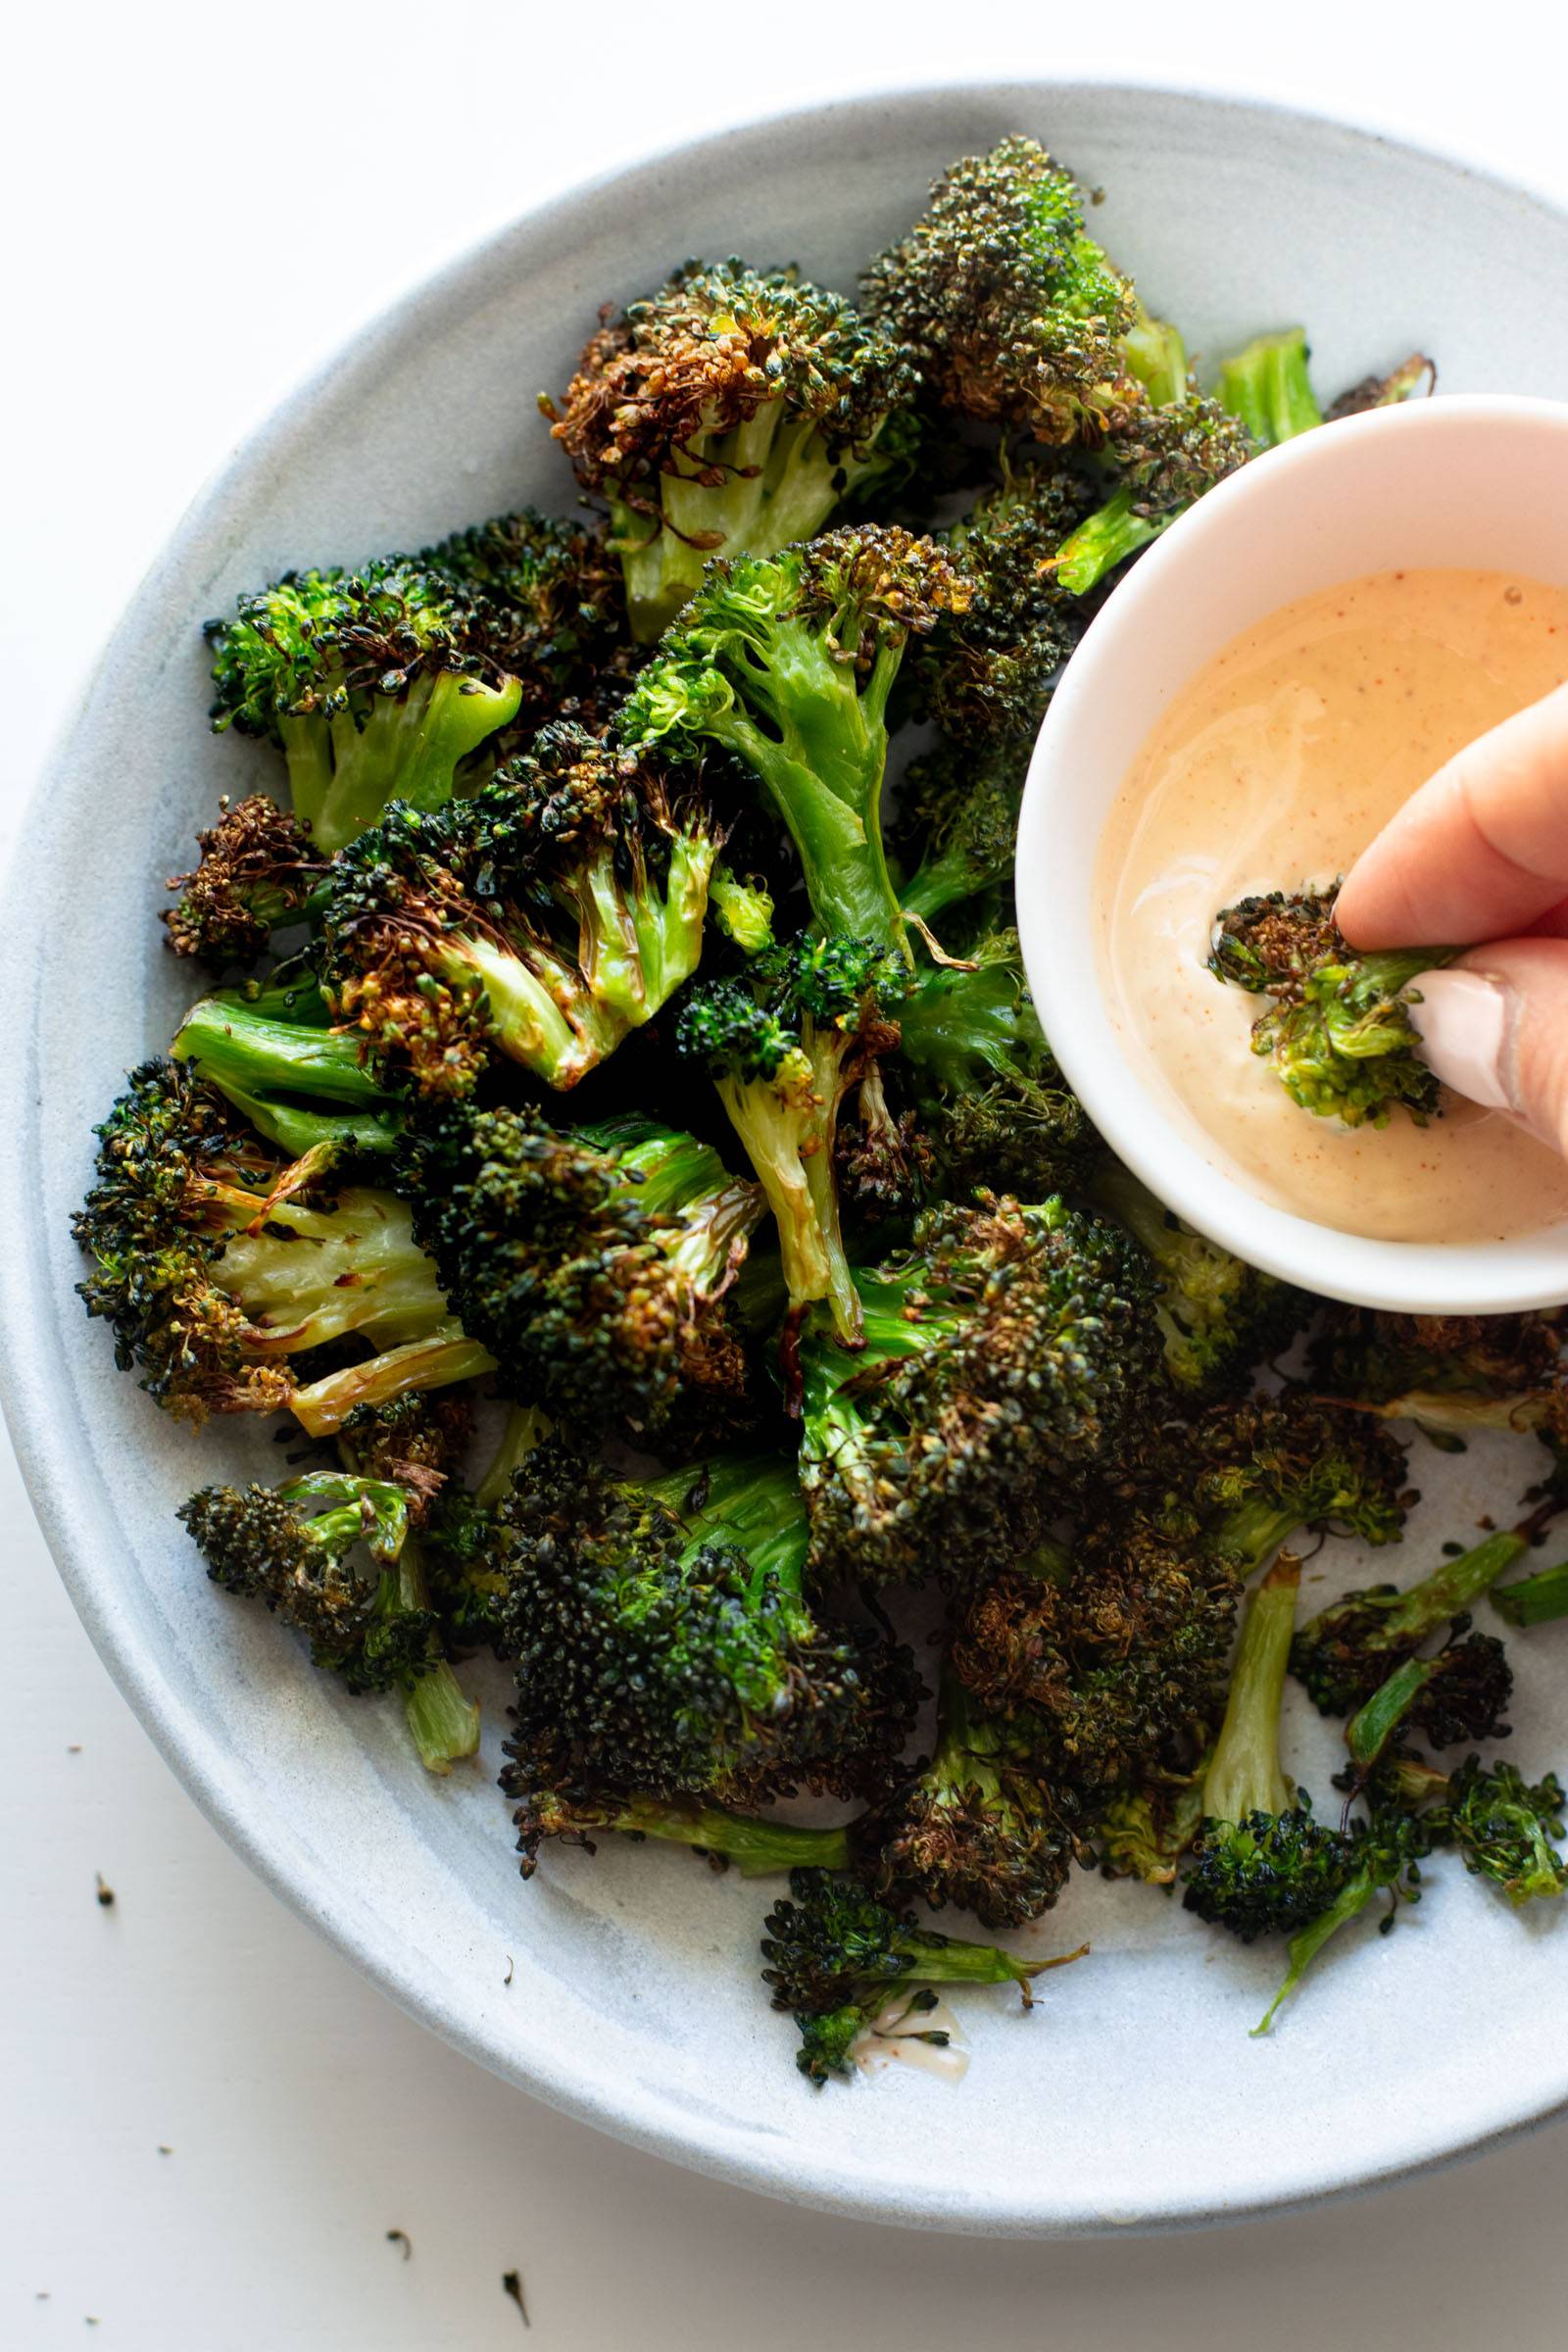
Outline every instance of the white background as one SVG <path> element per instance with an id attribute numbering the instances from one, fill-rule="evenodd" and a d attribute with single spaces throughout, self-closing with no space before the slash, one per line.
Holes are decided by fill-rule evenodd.
<path id="1" fill-rule="evenodd" d="M 748 2352 L 803 2336 L 832 2352 L 906 2352 L 984 2342 L 1077 2352 L 1298 2347 L 1417 2337 L 1427 2352 L 1470 2352 L 1500 2334 L 1519 2352 L 1556 2352 L 1568 2132 L 1552 2131 L 1463 2170 L 1323 2212 L 1181 2239 L 1029 2247 L 899 2233 L 776 2207 L 627 2152 L 480 2074 L 402 2018 L 244 1872 L 184 1797 L 111 1687 L 59 1588 L 9 1455 L 0 1459 L 0 2348 L 94 2343 L 139 2352 L 489 2352 L 495 2347 Z M 1322 4 L 1308 13 L 1116 0 L 1113 37 L 1058 5 L 741 8 L 342 5 L 69 7 L 56 0 L 7 35 L 0 155 L 8 355 L 0 373 L 3 660 L 0 842 L 9 836 L 94 649 L 194 489 L 298 378 L 433 266 L 570 181 L 747 115 L 905 80 L 1098 71 L 1260 92 L 1454 147 L 1568 200 L 1560 12 L 1495 1 L 1485 13 Z M 499 2283 L 514 2266 L 524 2276 L 531 2335 Z M 93 1899 L 99 1870 L 119 1895 L 109 1911 Z"/>

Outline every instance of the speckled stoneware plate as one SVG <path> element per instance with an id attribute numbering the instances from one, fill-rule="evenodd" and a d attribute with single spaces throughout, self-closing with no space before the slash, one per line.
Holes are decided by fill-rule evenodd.
<path id="1" fill-rule="evenodd" d="M 172 1512 L 205 1474 L 268 1454 L 264 1439 L 225 1428 L 199 1447 L 112 1368 L 106 1333 L 83 1320 L 67 1222 L 89 1166 L 90 1132 L 126 1067 L 168 1040 L 189 986 L 162 948 L 152 906 L 220 795 L 273 778 L 262 751 L 207 735 L 200 620 L 280 566 L 415 543 L 524 498 L 568 508 L 573 487 L 533 408 L 537 388 L 562 386 L 603 299 L 637 295 L 691 252 L 786 261 L 849 288 L 862 260 L 909 220 L 938 169 L 1018 127 L 1043 137 L 1107 197 L 1095 225 L 1201 355 L 1297 317 L 1311 324 L 1318 381 L 1329 392 L 1418 344 L 1439 355 L 1446 387 L 1562 394 L 1568 385 L 1568 312 L 1541 295 L 1568 279 L 1568 220 L 1522 193 L 1376 136 L 1264 107 L 1120 86 L 1025 84 L 897 96 L 812 112 L 703 143 L 560 200 L 415 293 L 281 411 L 193 507 L 128 611 L 25 827 L 14 880 L 4 999 L 13 1028 L 0 1144 L 7 1407 L 41 1520 L 91 1637 L 169 1760 L 236 1849 L 394 1998 L 463 2050 L 548 2101 L 655 2152 L 783 2197 L 888 2222 L 1020 2235 L 1175 2226 L 1326 2196 L 1477 2147 L 1568 2101 L 1568 2044 L 1548 2031 L 1568 1991 L 1568 1938 L 1555 1922 L 1517 1919 L 1448 1867 L 1393 1937 L 1350 1936 L 1268 2041 L 1247 2037 L 1275 1982 L 1275 1959 L 1229 1948 L 1150 1893 L 1086 1881 L 1020 1944 L 1050 1951 L 1090 1936 L 1092 1958 L 1046 1981 L 1031 2018 L 999 1994 L 965 2003 L 973 2064 L 957 2089 L 902 2069 L 814 2095 L 793 2069 L 793 2028 L 768 2010 L 755 1973 L 763 1891 L 655 1847 L 559 1855 L 522 1886 L 494 1780 L 502 1691 L 489 1708 L 483 1768 L 435 1783 L 414 1766 L 396 1709 L 347 1700 L 304 1667 L 283 1631 L 210 1588 Z M 1418 1563 L 1521 1483 L 1499 1457 L 1446 1461 L 1423 1456 Z M 1552 1692 L 1568 1645 L 1548 1629 L 1519 1643 L 1518 1753 L 1544 1767 L 1568 1719 Z M 1302 1739 L 1302 1777 L 1324 1788 L 1327 1749 Z M 1339 1549 L 1314 1572 L 1348 1581 L 1360 1563 Z"/>

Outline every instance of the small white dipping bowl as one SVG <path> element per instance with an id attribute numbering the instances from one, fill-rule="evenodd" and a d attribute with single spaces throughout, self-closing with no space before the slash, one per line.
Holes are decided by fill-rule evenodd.
<path id="1" fill-rule="evenodd" d="M 1477 567 L 1568 583 L 1568 406 L 1538 400 L 1475 395 L 1447 397 L 1378 411 L 1311 431 L 1253 462 L 1204 498 L 1143 556 L 1089 628 L 1054 698 L 1031 763 L 1019 829 L 1016 886 L 1023 957 L 1043 1024 L 1066 1075 L 1109 1146 L 1166 1204 L 1197 1229 L 1261 1268 L 1334 1298 L 1393 1310 L 1431 1313 L 1513 1311 L 1568 1299 L 1568 1222 L 1518 1240 L 1482 1244 L 1396 1244 L 1333 1230 L 1264 1201 L 1164 1083 L 1133 1061 L 1103 996 L 1094 898 L 1099 848 L 1106 817 L 1146 739 L 1177 691 L 1235 636 L 1281 606 L 1357 576 L 1399 567 Z"/>

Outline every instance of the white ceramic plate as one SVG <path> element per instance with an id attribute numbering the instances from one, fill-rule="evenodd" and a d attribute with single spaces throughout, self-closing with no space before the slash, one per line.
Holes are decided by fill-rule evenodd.
<path id="1" fill-rule="evenodd" d="M 216 1467 L 270 1454 L 260 1435 L 223 1430 L 200 1445 L 157 1414 L 77 1309 L 68 1217 L 87 1175 L 90 1136 L 127 1066 L 167 1041 L 188 989 L 162 947 L 152 908 L 218 799 L 274 776 L 263 751 L 207 735 L 200 619 L 280 566 L 423 541 L 526 497 L 567 508 L 573 488 L 532 407 L 538 387 L 561 388 L 601 301 L 642 292 L 690 252 L 788 260 L 848 288 L 864 258 L 907 222 L 939 169 L 1016 127 L 1040 134 L 1108 196 L 1095 225 L 1201 354 L 1302 317 L 1327 393 L 1419 344 L 1439 355 L 1446 387 L 1561 394 L 1568 385 L 1568 310 L 1543 297 L 1568 273 L 1568 220 L 1524 194 L 1371 135 L 1266 108 L 1136 88 L 1024 85 L 916 94 L 824 109 L 712 140 L 570 196 L 496 239 L 407 301 L 284 408 L 195 505 L 125 615 L 24 831 L 5 925 L 10 1048 L 0 1148 L 7 1406 L 39 1515 L 85 1624 L 132 1704 L 209 1816 L 269 1882 L 400 2002 L 471 2056 L 576 2116 L 705 2171 L 796 2200 L 890 2222 L 1016 2234 L 1174 2226 L 1327 2195 L 1471 2148 L 1565 2103 L 1568 1943 L 1552 1923 L 1517 1920 L 1450 1869 L 1409 1925 L 1338 1953 L 1269 2042 L 1247 2038 L 1275 1977 L 1271 1957 L 1234 1951 L 1146 1891 L 1078 1883 L 1059 1915 L 1018 1940 L 1050 1950 L 1091 1935 L 1093 1958 L 1048 1981 L 1032 2019 L 998 1996 L 966 2004 L 974 2064 L 959 2090 L 904 2072 L 813 2095 L 793 2069 L 793 2028 L 767 2009 L 754 1970 L 764 1891 L 653 1847 L 559 1856 L 521 1886 L 494 1772 L 501 1698 L 490 1706 L 484 1771 L 435 1784 L 414 1767 L 396 1710 L 342 1697 L 272 1623 L 209 1587 L 172 1511 Z M 1418 1521 L 1421 1565 L 1483 1507 L 1509 1508 L 1520 1476 L 1477 1454 L 1436 1469 L 1465 1473 Z M 1520 1756 L 1544 1768 L 1568 1712 L 1550 1697 L 1562 1652 L 1550 1630 L 1521 1642 Z M 1336 1550 L 1327 1573 L 1348 1582 L 1355 1555 Z"/>

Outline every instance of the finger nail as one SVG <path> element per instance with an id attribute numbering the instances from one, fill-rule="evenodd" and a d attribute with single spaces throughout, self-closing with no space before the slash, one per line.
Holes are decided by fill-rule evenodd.
<path id="1" fill-rule="evenodd" d="M 1423 974 L 1414 984 L 1415 1000 L 1409 1004 L 1410 1020 L 1421 1040 L 1423 1056 L 1439 1079 L 1475 1102 L 1489 1108 L 1507 1109 L 1513 1106 L 1507 1084 L 1508 1001 L 1499 984 L 1474 971 L 1439 969 Z"/>

